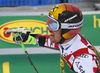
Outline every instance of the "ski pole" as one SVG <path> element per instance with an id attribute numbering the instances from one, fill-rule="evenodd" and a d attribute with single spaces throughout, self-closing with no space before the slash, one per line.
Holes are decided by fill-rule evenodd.
<path id="1" fill-rule="evenodd" d="M 26 56 L 27 56 L 30 63 L 34 69 L 36 73 L 38 73 L 37 69 L 36 68 L 32 62 L 32 60 L 31 60 L 29 55 L 25 47 L 23 42 L 18 43 L 21 45 L 23 49 L 26 54 Z"/>

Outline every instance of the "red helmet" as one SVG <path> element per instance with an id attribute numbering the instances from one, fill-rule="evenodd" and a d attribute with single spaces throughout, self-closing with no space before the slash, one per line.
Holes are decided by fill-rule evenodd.
<path id="1" fill-rule="evenodd" d="M 51 9 L 47 18 L 47 25 L 50 29 L 55 31 L 61 29 L 62 29 L 61 35 L 63 39 L 68 39 L 73 37 L 77 34 L 78 34 L 80 30 L 83 23 L 83 16 L 81 11 L 79 10 L 81 9 L 79 9 L 75 6 L 71 4 L 65 3 L 61 3 L 63 4 L 59 4 L 55 6 Z"/>

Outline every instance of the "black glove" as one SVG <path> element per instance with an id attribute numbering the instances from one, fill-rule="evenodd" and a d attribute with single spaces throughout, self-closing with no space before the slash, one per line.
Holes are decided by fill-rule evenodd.
<path id="1" fill-rule="evenodd" d="M 29 34 L 31 31 L 26 29 L 27 28 L 21 28 L 23 27 L 19 28 L 14 28 L 6 30 L 5 34 L 6 33 L 7 34 L 12 33 L 13 35 L 13 40 L 17 43 L 22 42 L 26 42 L 28 38 Z"/>

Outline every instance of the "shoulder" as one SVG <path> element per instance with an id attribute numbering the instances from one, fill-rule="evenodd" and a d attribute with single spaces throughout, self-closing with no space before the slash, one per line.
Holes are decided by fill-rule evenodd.
<path id="1" fill-rule="evenodd" d="M 80 54 L 80 55 L 76 57 L 73 64 L 73 68 L 76 72 L 81 73 L 94 73 L 94 68 L 97 69 L 98 69 L 98 65 L 100 65 L 96 63 L 98 63 L 98 59 L 97 61 L 96 57 L 93 56 L 88 54 Z"/>

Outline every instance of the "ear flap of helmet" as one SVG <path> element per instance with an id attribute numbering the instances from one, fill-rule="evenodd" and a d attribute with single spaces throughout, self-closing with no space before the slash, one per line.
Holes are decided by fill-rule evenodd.
<path id="1" fill-rule="evenodd" d="M 65 30 L 67 29 L 62 29 L 62 37 L 66 39 L 72 38 L 73 37 L 78 34 L 78 33 L 81 29 L 81 26 L 80 28 L 74 29 L 73 30 L 69 29 Z"/>

